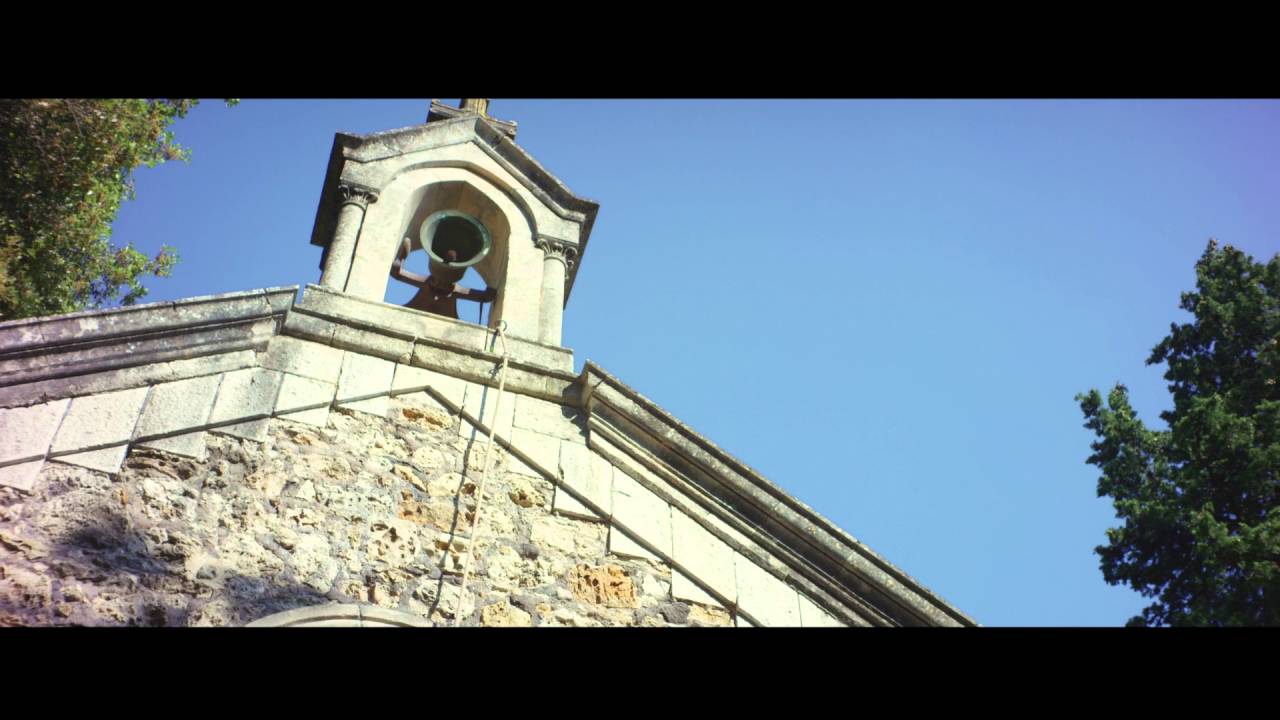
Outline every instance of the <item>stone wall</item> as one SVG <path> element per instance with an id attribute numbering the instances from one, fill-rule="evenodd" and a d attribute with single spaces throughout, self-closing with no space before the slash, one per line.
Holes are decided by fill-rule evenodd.
<path id="1" fill-rule="evenodd" d="M 323 428 L 279 418 L 267 420 L 264 442 L 213 432 L 207 434 L 203 461 L 133 444 L 118 475 L 54 461 L 44 463 L 30 491 L 0 486 L 0 625 L 153 625 L 240 626 L 283 611 L 333 603 L 366 604 L 413 614 L 430 624 L 451 624 L 459 606 L 462 563 L 474 527 L 485 437 L 423 391 L 387 398 L 374 415 L 349 407 L 330 412 Z M 461 610 L 461 624 L 500 626 L 733 626 L 734 614 L 715 603 L 673 599 L 671 566 L 641 548 L 610 547 L 610 525 L 584 511 L 554 512 L 555 484 L 497 446 L 480 512 L 480 540 Z M 515 395 L 504 399 L 515 412 Z"/>

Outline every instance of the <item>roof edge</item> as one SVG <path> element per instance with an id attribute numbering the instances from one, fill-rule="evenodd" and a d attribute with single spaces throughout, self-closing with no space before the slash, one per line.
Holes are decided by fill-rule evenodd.
<path id="1" fill-rule="evenodd" d="M 644 442 L 636 441 L 663 460 L 682 459 L 685 468 L 715 484 L 715 495 L 759 525 L 779 532 L 775 539 L 841 584 L 873 589 L 875 594 L 899 607 L 897 612 L 889 613 L 905 624 L 957 624 L 975 627 L 978 623 L 799 500 L 697 432 L 593 362 L 587 360 L 582 371 L 584 407 L 595 415 L 594 405 L 604 405 L 650 437 Z M 611 391 L 623 397 L 609 397 Z"/>

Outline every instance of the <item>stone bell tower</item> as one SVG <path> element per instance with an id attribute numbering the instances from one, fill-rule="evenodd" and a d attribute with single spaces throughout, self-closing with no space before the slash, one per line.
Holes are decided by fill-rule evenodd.
<path id="1" fill-rule="evenodd" d="M 488 117 L 488 99 L 464 99 L 457 109 L 433 100 L 425 124 L 366 135 L 336 134 L 310 242 L 323 248 L 321 286 L 363 300 L 383 302 L 392 270 L 406 238 L 414 251 L 425 250 L 423 231 L 442 215 L 469 219 L 490 243 L 485 254 L 471 265 L 496 294 L 488 321 L 490 327 L 505 320 L 508 335 L 549 345 L 561 345 L 562 317 L 599 205 L 574 194 L 515 143 L 516 124 Z"/>

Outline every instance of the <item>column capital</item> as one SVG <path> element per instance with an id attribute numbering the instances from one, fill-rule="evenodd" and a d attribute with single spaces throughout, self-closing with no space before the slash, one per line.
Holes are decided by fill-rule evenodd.
<path id="1" fill-rule="evenodd" d="M 576 262 L 576 258 L 578 254 L 578 249 L 576 245 L 560 239 L 539 235 L 534 240 L 534 245 L 544 252 L 544 259 L 555 259 L 561 261 L 567 268 L 572 268 Z"/>
<path id="2" fill-rule="evenodd" d="M 361 209 L 365 209 L 369 203 L 376 202 L 378 198 L 378 192 L 372 189 L 352 183 L 339 183 L 338 188 L 342 205 L 351 204 L 358 205 Z"/>

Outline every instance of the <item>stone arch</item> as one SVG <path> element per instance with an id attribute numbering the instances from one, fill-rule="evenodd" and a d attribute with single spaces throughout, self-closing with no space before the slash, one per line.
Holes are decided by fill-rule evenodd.
<path id="1" fill-rule="evenodd" d="M 384 301 L 389 279 L 389 271 L 402 238 L 408 235 L 417 247 L 420 223 L 435 210 L 454 209 L 468 213 L 486 225 L 494 240 L 493 252 L 474 268 L 489 285 L 499 289 L 499 295 L 490 314 L 490 325 L 505 319 L 510 335 L 537 339 L 541 288 L 541 253 L 533 244 L 535 229 L 530 214 L 490 180 L 468 169 L 442 166 L 438 164 L 400 171 L 380 192 L 379 202 L 370 205 L 359 237 L 346 292 L 369 300 Z"/>
<path id="2" fill-rule="evenodd" d="M 249 623 L 245 627 L 432 627 L 431 623 L 418 616 L 406 612 L 388 609 L 376 606 L 356 604 L 328 604 L 328 605 L 298 608 L 273 614 Z"/>

